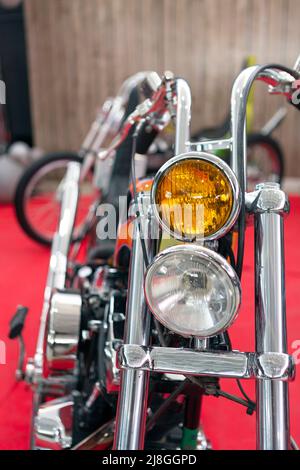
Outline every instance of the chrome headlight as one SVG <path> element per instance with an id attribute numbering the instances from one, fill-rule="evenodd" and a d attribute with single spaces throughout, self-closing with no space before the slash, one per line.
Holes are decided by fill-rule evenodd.
<path id="1" fill-rule="evenodd" d="M 179 240 L 186 241 L 192 241 L 196 239 L 210 240 L 219 238 L 229 231 L 237 219 L 241 205 L 239 185 L 235 175 L 227 164 L 218 157 L 208 153 L 200 152 L 191 152 L 171 158 L 158 172 L 154 180 L 151 196 L 154 212 L 163 230 Z"/>
<path id="2" fill-rule="evenodd" d="M 236 273 L 226 260 L 218 254 L 202 246 L 188 245 L 182 245 L 169 248 L 157 255 L 147 270 L 145 281 L 145 295 L 148 306 L 157 319 L 170 330 L 175 332 L 182 336 L 204 338 L 216 335 L 226 330 L 234 320 L 237 314 L 240 303 L 240 283 Z"/>

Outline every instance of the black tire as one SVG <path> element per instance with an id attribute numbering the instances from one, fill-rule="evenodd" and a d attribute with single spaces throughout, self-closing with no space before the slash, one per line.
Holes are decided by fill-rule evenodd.
<path id="1" fill-rule="evenodd" d="M 278 141 L 271 137 L 272 136 L 265 135 L 258 133 L 254 133 L 247 136 L 247 147 L 250 151 L 254 145 L 259 145 L 264 147 L 269 151 L 270 155 L 276 162 L 278 169 L 278 183 L 281 183 L 284 175 L 284 156 L 283 151 Z"/>
<path id="2" fill-rule="evenodd" d="M 24 206 L 26 189 L 34 175 L 43 167 L 53 162 L 61 160 L 66 160 L 72 162 L 82 162 L 82 158 L 78 154 L 69 152 L 61 153 L 55 153 L 47 154 L 27 168 L 20 179 L 16 189 L 15 197 L 14 201 L 17 220 L 23 230 L 31 239 L 43 245 L 50 246 L 53 240 L 42 236 L 41 236 L 29 222 L 26 216 L 26 212 Z"/>

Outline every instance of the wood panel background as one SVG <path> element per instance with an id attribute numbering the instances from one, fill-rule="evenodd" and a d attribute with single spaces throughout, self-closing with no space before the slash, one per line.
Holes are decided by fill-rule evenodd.
<path id="1" fill-rule="evenodd" d="M 218 123 L 224 118 L 228 110 L 232 81 L 239 71 L 244 57 L 249 54 L 255 54 L 258 63 L 275 62 L 292 65 L 300 52 L 300 0 L 25 0 L 25 9 L 34 131 L 36 144 L 47 150 L 77 149 L 97 108 L 108 95 L 113 95 L 125 78 L 136 71 L 153 69 L 159 72 L 169 69 L 187 79 L 191 86 L 193 98 L 193 129 Z M 288 117 L 276 133 L 285 149 L 287 175 L 300 176 L 300 155 L 298 150 L 300 142 L 300 114 L 291 108 Z M 260 127 L 276 109 L 281 102 L 281 97 L 269 97 L 262 85 L 258 84 L 256 90 L 256 128 Z"/>

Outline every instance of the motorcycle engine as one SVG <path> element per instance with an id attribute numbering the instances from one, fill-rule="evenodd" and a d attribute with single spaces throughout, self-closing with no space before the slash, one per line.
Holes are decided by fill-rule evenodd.
<path id="1" fill-rule="evenodd" d="M 106 266 L 95 267 L 91 266 L 84 266 L 79 268 L 75 274 L 71 289 L 55 292 L 52 296 L 50 304 L 44 356 L 45 357 L 44 376 L 47 381 L 61 386 L 47 388 L 47 395 L 38 409 L 35 421 L 35 446 L 41 449 L 66 448 L 75 445 L 93 432 L 102 424 L 109 421 L 112 417 L 115 409 L 120 380 L 119 371 L 116 366 L 116 356 L 123 339 L 126 302 L 127 278 L 127 271 Z M 72 423 L 70 427 L 70 416 Z"/>

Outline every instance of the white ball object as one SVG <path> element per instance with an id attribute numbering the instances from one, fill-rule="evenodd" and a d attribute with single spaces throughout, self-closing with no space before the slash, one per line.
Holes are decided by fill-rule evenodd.
<path id="1" fill-rule="evenodd" d="M 26 143 L 22 142 L 14 142 L 10 147 L 8 153 L 14 158 L 21 162 L 25 163 L 29 160 L 31 151 L 31 149 Z"/>
<path id="2" fill-rule="evenodd" d="M 22 0 L 0 0 L 0 6 L 4 7 L 5 8 L 16 8 L 18 6 L 22 3 Z"/>

